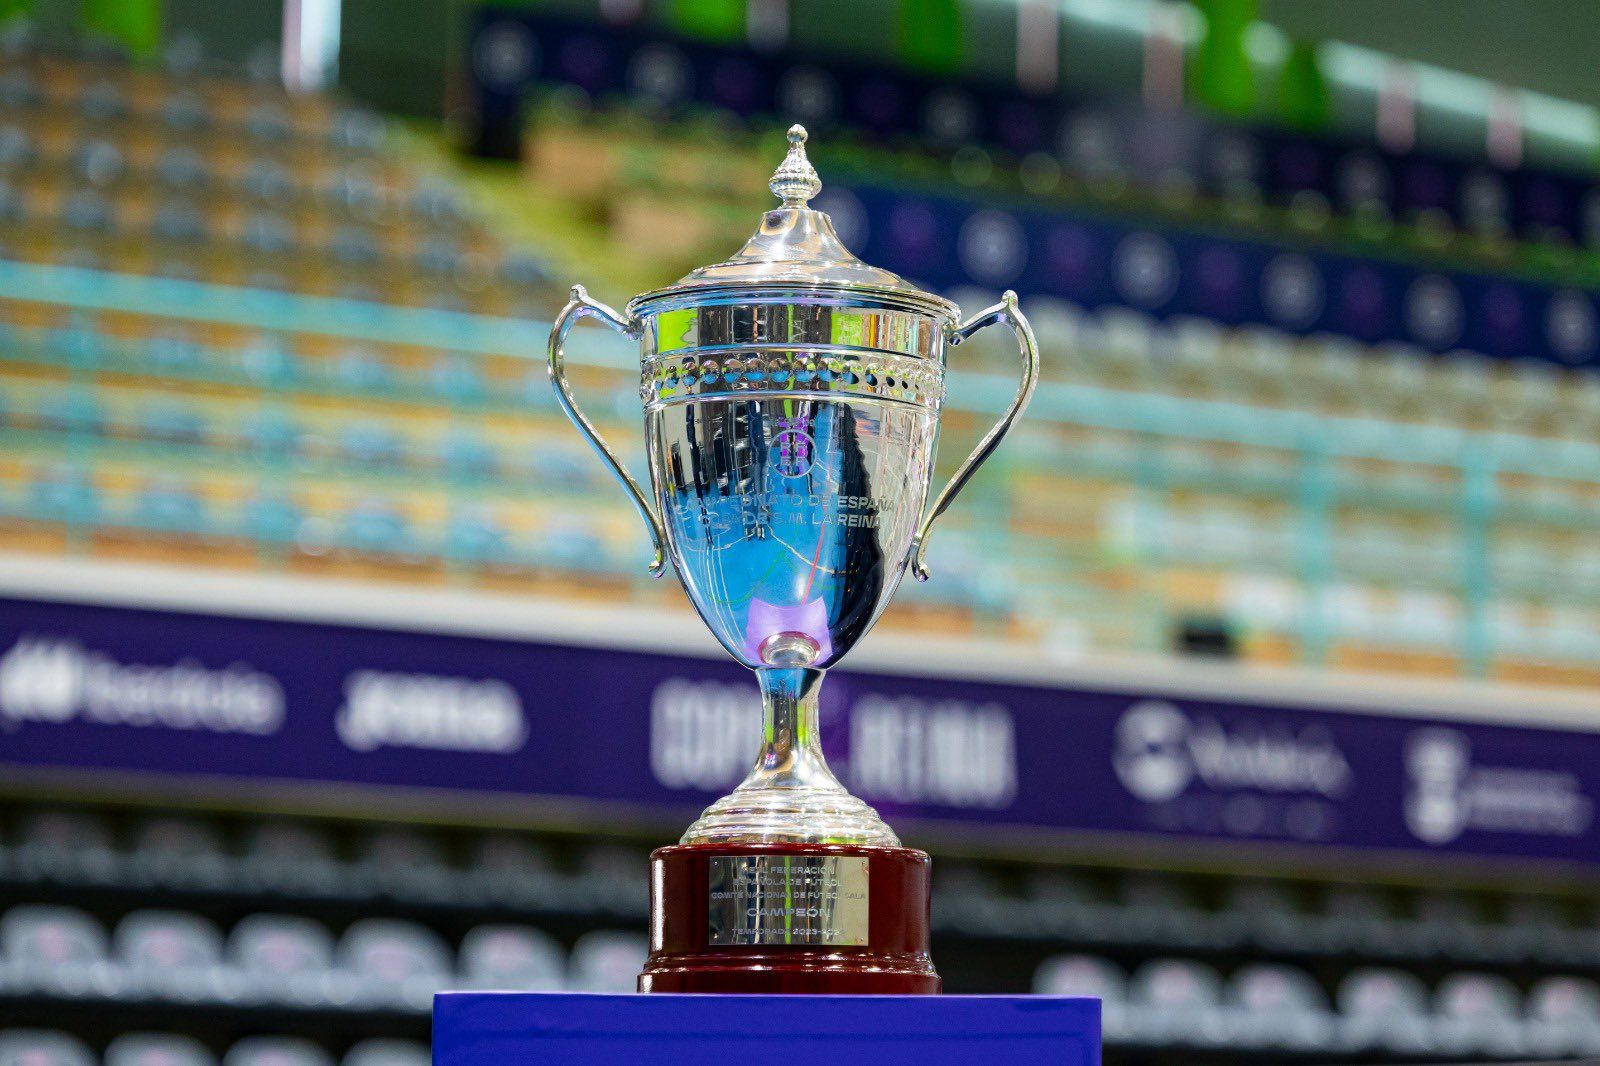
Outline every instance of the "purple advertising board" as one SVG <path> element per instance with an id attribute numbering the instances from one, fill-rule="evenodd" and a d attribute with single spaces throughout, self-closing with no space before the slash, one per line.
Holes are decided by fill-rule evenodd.
<path id="1" fill-rule="evenodd" d="M 429 795 L 597 810 L 668 825 L 679 825 L 741 778 L 754 750 L 757 696 L 751 676 L 730 661 L 616 649 L 173 611 L 0 599 L 0 778 L 87 777 L 281 787 L 334 786 L 352 795 Z M 1178 843 L 1297 847 L 1301 852 L 1600 865 L 1594 798 L 1600 794 L 1600 734 L 1591 732 L 1118 690 L 841 671 L 824 686 L 824 742 L 843 779 L 914 840 L 946 833 L 1032 840 L 1040 834 L 1159 847 Z"/>

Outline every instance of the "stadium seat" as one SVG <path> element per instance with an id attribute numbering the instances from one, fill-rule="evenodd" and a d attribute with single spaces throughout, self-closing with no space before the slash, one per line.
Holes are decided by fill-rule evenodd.
<path id="1" fill-rule="evenodd" d="M 482 401 L 486 394 L 486 385 L 480 364 L 475 360 L 465 356 L 445 355 L 436 360 L 429 373 L 430 385 L 436 395 L 451 404 L 473 404 Z"/>
<path id="2" fill-rule="evenodd" d="M 97 1066 L 97 1059 L 89 1048 L 79 1039 L 66 1033 L 52 1030 L 28 1029 L 0 1030 L 0 1066 Z"/>
<path id="3" fill-rule="evenodd" d="M 326 246 L 326 252 L 335 260 L 348 266 L 369 266 L 379 261 L 382 255 L 380 239 L 375 232 L 365 227 L 346 224 L 337 226 L 329 237 Z"/>
<path id="4" fill-rule="evenodd" d="M 344 888 L 345 875 L 327 835 L 307 822 L 264 821 L 251 826 L 244 837 L 242 853 L 236 864 L 238 875 L 253 891 L 278 892 L 293 895 L 327 895 L 340 892 Z M 289 523 L 290 536 L 297 521 Z"/>
<path id="5" fill-rule="evenodd" d="M 372 833 L 364 842 L 350 871 L 366 891 L 390 895 L 398 899 L 439 901 L 456 900 L 464 886 L 464 878 L 449 863 L 435 838 L 417 830 L 389 826 Z"/>
<path id="6" fill-rule="evenodd" d="M 1244 966 L 1232 976 L 1227 986 L 1228 1028 L 1234 1041 L 1248 1046 L 1303 1050 L 1328 1050 L 1334 1039 L 1335 1025 L 1325 994 L 1308 973 L 1295 967 L 1268 963 L 1258 963 Z"/>
<path id="7" fill-rule="evenodd" d="M 346 977 L 342 982 L 334 975 L 334 939 L 327 929 L 314 919 L 296 915 L 258 914 L 245 917 L 233 929 L 227 942 L 227 958 L 240 982 L 241 995 L 250 1001 L 302 1005 L 345 1002 L 352 993 L 353 978 Z"/>
<path id="8" fill-rule="evenodd" d="M 130 877 L 140 882 L 182 888 L 214 889 L 227 885 L 232 877 L 232 863 L 214 826 L 192 817 L 162 817 L 148 820 L 136 829 L 127 863 Z M 151 491 L 165 491 L 174 498 L 169 505 L 150 508 L 149 514 L 167 528 L 200 528 L 201 516 L 198 500 L 181 486 L 157 485 Z"/>
<path id="9" fill-rule="evenodd" d="M 1051 934 L 1076 938 L 1092 937 L 1095 930 L 1104 929 L 1109 920 L 1108 907 L 1097 899 L 1091 887 L 1071 871 L 1057 868 L 1046 868 L 1032 871 L 1025 884 L 1024 917 L 1025 926 L 1047 935 Z"/>
<path id="10" fill-rule="evenodd" d="M 238 366 L 245 376 L 255 383 L 278 386 L 288 386 L 296 379 L 297 359 L 291 338 L 275 333 L 259 333 L 251 336 L 239 345 L 236 351 Z"/>
<path id="11" fill-rule="evenodd" d="M 207 532 L 208 518 L 204 500 L 182 482 L 171 478 L 160 478 L 145 486 L 138 492 L 129 523 L 147 531 L 161 533 L 196 534 Z"/>
<path id="12" fill-rule="evenodd" d="M 151 225 L 152 235 L 161 240 L 177 242 L 200 242 L 208 236 L 207 218 L 199 207 L 193 203 L 182 199 L 169 199 L 160 204 L 156 210 Z"/>
<path id="13" fill-rule="evenodd" d="M 1525 1000 L 1524 1031 L 1530 1055 L 1600 1054 L 1600 988 L 1592 980 L 1568 976 L 1544 977 L 1532 987 Z"/>
<path id="14" fill-rule="evenodd" d="M 200 411 L 191 405 L 169 401 L 160 401 L 147 406 L 140 412 L 139 427 L 140 434 L 150 440 L 172 443 L 204 446 L 206 442 L 206 421 Z"/>
<path id="15" fill-rule="evenodd" d="M 342 385 L 364 391 L 379 392 L 393 385 L 395 376 L 392 367 L 374 349 L 358 346 L 351 346 L 339 353 L 335 360 L 334 377 Z"/>
<path id="16" fill-rule="evenodd" d="M 1355 949 L 1381 954 L 1404 954 L 1410 950 L 1399 922 L 1393 916 L 1383 896 L 1376 891 L 1363 886 L 1339 884 L 1330 886 L 1326 893 L 1323 912 L 1317 916 L 1311 927 L 1322 949 L 1332 951 Z"/>
<path id="17" fill-rule="evenodd" d="M 483 925 L 470 930 L 462 940 L 459 957 L 459 976 L 465 987 L 478 989 L 544 991 L 561 989 L 564 981 L 565 969 L 562 949 L 548 934 L 533 928 L 509 925 Z"/>
<path id="18" fill-rule="evenodd" d="M 512 553 L 507 532 L 487 509 L 480 506 L 468 506 L 452 513 L 446 535 L 446 551 L 453 560 L 470 564 L 502 563 L 510 561 Z"/>
<path id="19" fill-rule="evenodd" d="M 429 1048 L 413 1041 L 381 1038 L 370 1038 L 353 1045 L 341 1060 L 341 1066 L 431 1066 L 431 1054 Z"/>
<path id="20" fill-rule="evenodd" d="M 43 879 L 105 884 L 118 880 L 122 873 L 122 858 L 114 847 L 109 830 L 102 820 L 88 813 L 62 810 L 44 810 L 29 814 L 22 821 L 14 850 L 14 861 L 19 874 L 28 879 Z"/>
<path id="21" fill-rule="evenodd" d="M 1307 945 L 1307 920 L 1298 900 L 1288 886 L 1281 882 L 1250 879 L 1240 879 L 1228 883 L 1225 909 L 1220 917 L 1221 923 L 1235 930 L 1236 940 L 1257 945 L 1268 950 L 1303 950 Z"/>
<path id="22" fill-rule="evenodd" d="M 335 147 L 365 153 L 377 151 L 381 146 L 385 128 L 383 120 L 373 112 L 358 108 L 343 108 L 336 113 L 329 125 L 329 140 Z"/>
<path id="23" fill-rule="evenodd" d="M 302 529 L 303 513 L 293 500 L 274 494 L 256 493 L 246 500 L 242 516 L 242 530 L 246 536 L 268 546 L 280 546 L 293 543 Z"/>
<path id="24" fill-rule="evenodd" d="M 636 991 L 638 977 L 643 968 L 648 951 L 645 937 L 636 934 L 606 931 L 595 931 L 584 934 L 573 946 L 568 964 L 568 987 L 574 991 L 605 993 L 627 993 Z"/>
<path id="25" fill-rule="evenodd" d="M 280 212 L 258 209 L 250 212 L 244 217 L 239 234 L 239 239 L 247 250 L 269 254 L 286 254 L 293 250 L 296 240 L 294 224 Z"/>
<path id="26" fill-rule="evenodd" d="M 1433 891 L 1418 893 L 1413 931 L 1418 953 L 1432 952 L 1449 958 L 1470 961 L 1499 957 L 1502 952 L 1502 943 L 1474 900 L 1455 893 Z"/>
<path id="27" fill-rule="evenodd" d="M 433 931 L 417 923 L 395 919 L 368 918 L 359 920 L 347 929 L 337 945 L 336 958 L 339 970 L 351 977 L 355 1003 L 373 1007 L 427 1012 L 431 1007 L 433 993 L 447 986 L 453 971 L 451 953 L 441 938 Z"/>
<path id="28" fill-rule="evenodd" d="M 125 118 L 128 112 L 128 99 L 123 87 L 113 80 L 103 78 L 85 87 L 79 97 L 79 109 L 85 118 L 97 123 L 108 123 Z"/>
<path id="29" fill-rule="evenodd" d="M 524 836 L 505 833 L 486 834 L 478 841 L 466 875 L 477 884 L 477 891 L 488 900 L 498 904 L 517 907 L 553 907 L 565 900 L 565 881 L 555 876 L 550 858 L 545 850 Z"/>
<path id="30" fill-rule="evenodd" d="M 1570 918 L 1559 901 L 1552 898 L 1529 894 L 1515 894 L 1504 900 L 1501 920 L 1497 926 L 1505 954 L 1512 959 L 1559 962 L 1572 957 L 1583 949 L 1575 943 Z"/>
<path id="31" fill-rule="evenodd" d="M 144 359 L 150 369 L 159 373 L 189 374 L 206 363 L 207 353 L 202 345 L 197 343 L 188 329 L 174 324 L 164 327 L 149 337 L 144 347 Z"/>
<path id="32" fill-rule="evenodd" d="M 425 274 L 448 276 L 456 274 L 464 266 L 465 258 L 458 242 L 447 237 L 434 235 L 426 238 L 418 245 L 414 255 L 414 261 L 418 269 Z"/>
<path id="33" fill-rule="evenodd" d="M 1102 1031 L 1107 1040 L 1118 1042 L 1129 1038 L 1132 1033 L 1130 1026 L 1127 980 L 1122 970 L 1108 960 L 1084 955 L 1067 955 L 1048 958 L 1036 969 L 1033 980 L 1033 992 L 1046 995 L 1087 996 L 1099 998 L 1102 1004 Z"/>
<path id="34" fill-rule="evenodd" d="M 386 554 L 408 553 L 414 549 L 414 534 L 406 514 L 387 500 L 376 498 L 367 498 L 358 501 L 346 512 L 341 530 L 341 540 L 344 546 L 361 553 Z"/>
<path id="35" fill-rule="evenodd" d="M 404 464 L 407 460 L 407 447 L 401 436 L 389 424 L 370 420 L 362 420 L 349 425 L 341 432 L 340 447 L 343 457 L 350 462 L 377 467 L 391 467 Z"/>
<path id="36" fill-rule="evenodd" d="M 295 192 L 295 181 L 283 164 L 274 159 L 252 159 L 247 165 L 240 179 L 240 187 L 252 198 L 271 208 L 279 208 L 287 204 Z"/>
<path id="37" fill-rule="evenodd" d="M 493 445 L 479 433 L 457 427 L 447 434 L 440 448 L 440 458 L 446 470 L 454 476 L 476 479 L 493 477 L 497 470 L 498 462 Z"/>
<path id="38" fill-rule="evenodd" d="M 294 132 L 288 114 L 280 104 L 275 101 L 267 100 L 258 104 L 249 112 L 246 122 L 246 130 L 249 136 L 257 141 L 274 142 L 288 141 Z"/>
<path id="39" fill-rule="evenodd" d="M 1374 1049 L 1389 1050 L 1402 1054 L 1429 1054 L 1435 1049 L 1427 992 L 1421 981 L 1411 974 L 1389 968 L 1359 968 L 1345 977 L 1339 985 L 1336 1000 L 1340 1017 L 1340 1045 L 1351 1051 Z"/>
<path id="40" fill-rule="evenodd" d="M 36 80 L 26 69 L 13 68 L 5 71 L 0 77 L 0 105 L 10 109 L 24 109 L 37 106 L 41 97 L 40 89 Z"/>
<path id="41" fill-rule="evenodd" d="M 203 96 L 191 90 L 179 89 L 169 94 L 162 102 L 159 113 L 161 122 L 174 133 L 194 133 L 203 129 L 210 123 L 210 113 Z"/>
<path id="42" fill-rule="evenodd" d="M 1129 984 L 1129 1009 L 1134 1037 L 1153 1043 L 1176 1043 L 1194 1046 L 1223 1046 L 1231 1036 L 1222 1002 L 1222 979 L 1215 969 L 1201 962 L 1185 959 L 1161 958 L 1144 963 L 1133 972 Z"/>
<path id="43" fill-rule="evenodd" d="M 337 171 L 325 190 L 325 195 L 334 207 L 358 218 L 374 218 L 381 212 L 387 198 L 386 191 L 377 175 L 367 163 L 357 162 L 348 165 Z"/>
<path id="44" fill-rule="evenodd" d="M 1448 1054 L 1488 1054 L 1502 1056 L 1524 1054 L 1527 1044 L 1523 1031 L 1521 995 L 1506 977 L 1489 973 L 1465 972 L 1448 975 L 1441 981 L 1434 994 L 1434 1037 L 1439 1049 Z"/>
<path id="45" fill-rule="evenodd" d="M 95 189 L 80 189 L 67 196 L 60 209 L 59 222 L 66 228 L 99 233 L 109 233 L 117 228 L 117 210 L 112 201 Z"/>
<path id="46" fill-rule="evenodd" d="M 305 433 L 303 427 L 287 412 L 272 408 L 267 408 L 254 413 L 246 420 L 242 430 L 242 438 L 245 444 L 263 456 L 284 459 L 294 458 L 300 451 Z"/>
<path id="47" fill-rule="evenodd" d="M 1194 947 L 1218 943 L 1225 933 L 1209 913 L 1199 908 L 1176 879 L 1159 875 L 1133 874 L 1123 880 L 1121 905 L 1116 911 L 1115 922 L 1128 938 L 1154 943 L 1183 947 Z"/>
<path id="48" fill-rule="evenodd" d="M 126 995 L 187 1001 L 225 1001 L 237 997 L 238 985 L 223 968 L 223 938 L 214 924 L 199 915 L 173 910 L 140 910 L 129 913 L 117 924 L 112 940 Z"/>
<path id="49" fill-rule="evenodd" d="M 40 468 L 27 488 L 26 511 L 36 519 L 74 524 L 85 524 L 93 521 L 102 513 L 100 495 L 97 487 L 84 470 L 70 466 Z"/>
<path id="50" fill-rule="evenodd" d="M 599 906 L 620 914 L 639 914 L 648 901 L 642 890 L 647 881 L 649 866 L 648 853 L 626 847 L 600 844 L 586 849 L 582 854 L 574 888 L 579 898 L 587 901 L 589 906 Z"/>
<path id="51" fill-rule="evenodd" d="M 50 428 L 68 432 L 89 433 L 104 432 L 107 420 L 104 406 L 98 397 L 74 390 L 49 394 L 41 403 L 39 409 L 40 421 Z"/>
<path id="52" fill-rule="evenodd" d="M 27 198 L 23 190 L 8 180 L 0 178 L 0 221 L 15 223 L 23 221 L 27 215 L 29 210 Z"/>
<path id="53" fill-rule="evenodd" d="M 24 167 L 32 161 L 36 152 L 36 146 L 33 139 L 24 128 L 14 124 L 0 125 L 0 170 L 12 170 Z M 0 84 L 0 94 L 5 92 L 4 86 Z"/>
<path id="54" fill-rule="evenodd" d="M 594 470 L 588 456 L 564 445 L 546 445 L 536 450 L 529 458 L 532 477 L 552 491 L 569 490 L 579 490 L 592 483 Z M 547 393 L 550 387 L 545 382 L 544 388 Z"/>
<path id="55" fill-rule="evenodd" d="M 208 1048 L 192 1037 L 174 1033 L 159 1033 L 139 1032 L 123 1034 L 113 1039 L 107 1047 L 103 1059 L 103 1066 L 217 1066 L 216 1057 Z"/>
<path id="56" fill-rule="evenodd" d="M 0 962 L 7 972 L 3 987 L 22 992 L 36 992 L 65 997 L 96 997 L 115 994 L 121 990 L 116 973 L 108 961 L 106 932 L 94 918 L 77 908 L 50 904 L 18 904 L 0 915 Z"/>
<path id="57" fill-rule="evenodd" d="M 501 276 L 507 284 L 519 287 L 532 287 L 549 283 L 551 278 L 549 265 L 535 255 L 517 252 L 510 252 L 502 259 L 499 270 Z"/>
<path id="58" fill-rule="evenodd" d="M 206 184 L 206 179 L 210 178 L 210 171 L 206 170 L 205 160 L 199 152 L 186 144 L 175 144 L 164 151 L 155 161 L 155 179 L 174 192 L 193 192 Z"/>
<path id="59" fill-rule="evenodd" d="M 72 152 L 71 166 L 80 180 L 95 186 L 107 186 L 116 182 L 123 174 L 126 168 L 126 161 L 122 149 L 113 141 L 102 138 L 90 138 L 76 145 Z M 70 226 L 75 224 L 64 218 Z"/>
<path id="60" fill-rule="evenodd" d="M 251 1036 L 239 1040 L 228 1049 L 222 1060 L 222 1066 L 334 1066 L 331 1056 L 317 1044 L 301 1038 L 280 1036 Z"/>

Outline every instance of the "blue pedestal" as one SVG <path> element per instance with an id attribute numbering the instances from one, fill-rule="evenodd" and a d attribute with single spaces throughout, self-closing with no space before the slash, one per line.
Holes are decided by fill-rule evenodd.
<path id="1" fill-rule="evenodd" d="M 442 993 L 435 998 L 433 1066 L 606 1066 L 682 1066 L 686 1063 L 821 1063 L 878 1066 L 980 1066 L 990 1063 L 1024 1066 L 1098 1066 L 1100 1059 L 1100 1003 L 1095 999 L 1058 997 L 952 996 L 604 995 L 554 993 Z"/>

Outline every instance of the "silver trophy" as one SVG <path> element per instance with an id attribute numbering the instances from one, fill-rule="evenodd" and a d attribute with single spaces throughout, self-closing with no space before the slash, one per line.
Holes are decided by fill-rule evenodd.
<path id="1" fill-rule="evenodd" d="M 931 528 L 1025 409 L 1035 388 L 1039 359 L 1035 338 L 1012 293 L 964 323 L 956 305 L 857 259 L 841 244 L 829 216 L 806 206 L 822 186 L 805 153 L 806 132 L 798 125 L 789 129 L 789 152 L 768 185 L 782 205 L 764 214 L 758 231 L 732 259 L 693 271 L 676 284 L 632 299 L 621 316 L 575 285 L 549 336 L 549 372 L 564 409 L 631 495 L 655 545 L 651 571 L 659 576 L 668 553 L 698 614 L 729 653 L 758 675 L 764 705 L 762 745 L 756 766 L 734 792 L 711 805 L 681 838 L 684 844 L 828 844 L 899 847 L 898 838 L 870 806 L 850 795 L 828 768 L 819 744 L 817 698 L 822 677 L 868 632 L 893 594 L 908 563 L 919 581 L 929 577 L 924 558 Z M 570 328 L 583 317 L 595 318 L 640 344 L 642 394 L 651 491 L 647 495 L 577 407 L 565 376 L 562 345 Z M 996 321 L 1011 327 L 1024 361 L 1020 386 L 1008 409 L 927 508 L 944 384 L 945 350 Z"/>

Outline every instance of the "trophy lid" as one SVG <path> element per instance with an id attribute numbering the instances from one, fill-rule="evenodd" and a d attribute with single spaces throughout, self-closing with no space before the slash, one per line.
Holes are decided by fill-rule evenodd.
<path id="1" fill-rule="evenodd" d="M 788 130 L 789 152 L 769 182 L 769 189 L 782 201 L 779 207 L 764 213 L 759 229 L 737 253 L 723 262 L 698 268 L 670 286 L 637 296 L 627 305 L 630 317 L 664 308 L 736 301 L 742 296 L 773 294 L 800 296 L 805 292 L 858 297 L 936 316 L 955 318 L 960 314 L 954 303 L 916 287 L 892 272 L 863 263 L 842 244 L 827 213 L 811 209 L 807 203 L 821 190 L 821 182 L 805 153 L 806 131 L 798 123 Z"/>

